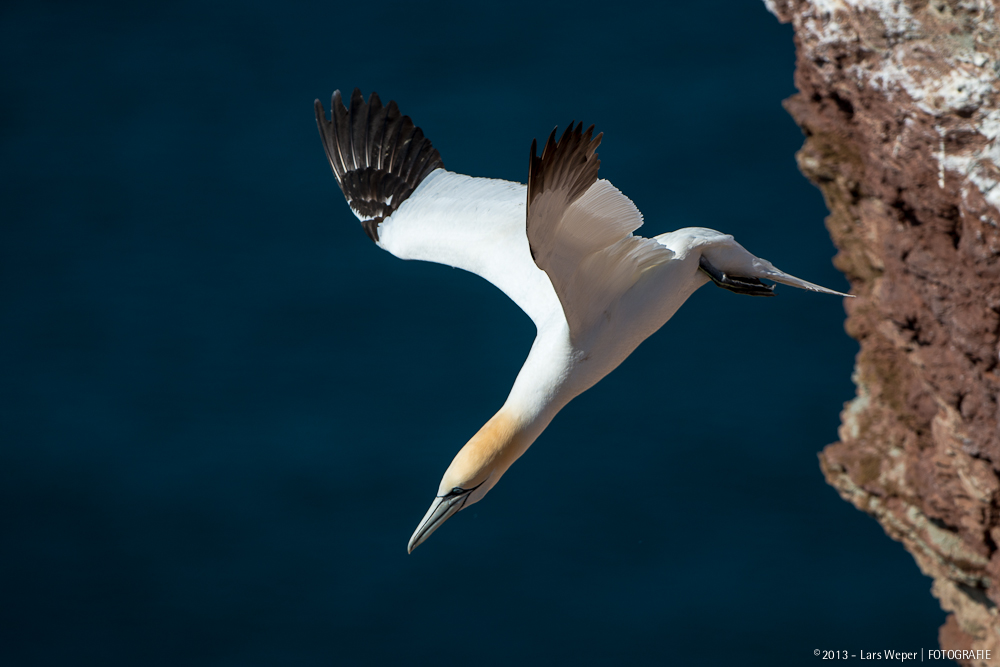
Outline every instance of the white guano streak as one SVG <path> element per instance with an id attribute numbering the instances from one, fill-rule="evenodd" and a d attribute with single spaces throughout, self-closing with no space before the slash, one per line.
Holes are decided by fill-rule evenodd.
<path id="1" fill-rule="evenodd" d="M 948 71 L 930 71 L 924 66 L 927 50 L 936 50 L 931 40 L 921 38 L 926 33 L 922 25 L 905 4 L 898 0 L 812 0 L 806 9 L 794 16 L 797 31 L 806 31 L 814 39 L 802 41 L 809 57 L 822 57 L 827 47 L 864 41 L 855 26 L 854 16 L 864 13 L 876 14 L 885 27 L 885 47 L 876 49 L 883 53 L 883 58 L 852 66 L 847 70 L 860 84 L 879 91 L 891 100 L 896 92 L 905 92 L 920 110 L 937 119 L 960 110 L 976 110 L 993 103 L 997 90 L 998 77 L 994 63 L 988 55 L 977 51 L 975 38 L 964 45 L 949 44 L 955 51 L 940 59 L 948 66 Z M 944 147 L 946 133 L 939 127 L 940 149 L 934 152 L 939 164 L 939 187 L 945 187 L 944 170 L 950 170 L 959 174 L 978 189 L 990 205 L 1000 212 L 1000 182 L 993 174 L 1000 173 L 1000 151 L 996 140 L 1000 135 L 1000 109 L 984 113 L 973 113 L 967 127 L 955 128 L 978 133 L 988 140 L 986 147 L 967 154 L 947 154 Z M 982 0 L 967 0 L 962 6 L 979 10 L 978 30 L 985 34 L 996 33 L 993 4 Z M 768 9 L 776 14 L 774 0 L 764 0 Z M 962 185 L 962 197 L 967 198 L 967 187 Z M 997 222 L 983 217 L 984 221 L 996 226 Z M 923 11 L 936 11 L 929 4 Z"/>

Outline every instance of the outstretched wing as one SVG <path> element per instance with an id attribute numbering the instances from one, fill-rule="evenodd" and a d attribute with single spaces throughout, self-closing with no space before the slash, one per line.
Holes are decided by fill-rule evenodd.
<path id="1" fill-rule="evenodd" d="M 357 87 L 352 95 L 350 110 L 343 104 L 340 91 L 334 91 L 331 102 L 331 119 L 327 120 L 322 104 L 317 98 L 314 103 L 318 127 L 325 151 L 339 185 L 349 205 L 361 221 L 371 240 L 378 241 L 378 224 L 398 208 L 413 192 L 423 179 L 436 169 L 444 166 L 438 152 L 409 117 L 401 114 L 394 100 L 384 107 L 376 93 L 372 93 L 367 104 Z"/>
<path id="2" fill-rule="evenodd" d="M 333 93 L 330 120 L 318 99 L 315 103 L 317 122 L 323 144 L 338 184 L 369 237 L 384 249 L 401 258 L 423 260 L 448 265 L 478 274 L 505 292 L 540 327 L 555 317 L 562 318 L 561 307 L 547 275 L 532 262 L 525 231 L 525 185 L 506 181 L 471 177 L 446 171 L 439 154 L 409 117 L 402 115 L 394 101 L 384 107 L 374 92 L 366 103 L 359 89 L 354 89 L 349 109 L 344 106 L 339 90 Z"/>
<path id="3" fill-rule="evenodd" d="M 572 122 L 557 143 L 555 130 L 551 133 L 540 157 L 536 157 L 537 143 L 532 143 L 529 171 L 527 213 L 527 234 L 534 261 L 549 277 L 557 294 L 574 337 L 589 331 L 622 294 L 634 285 L 644 271 L 670 259 L 674 253 L 656 241 L 631 235 L 642 225 L 642 215 L 632 202 L 606 180 L 598 180 L 599 160 L 596 151 L 602 136 L 593 137 L 593 126 L 582 132 L 582 123 L 574 128 Z"/>

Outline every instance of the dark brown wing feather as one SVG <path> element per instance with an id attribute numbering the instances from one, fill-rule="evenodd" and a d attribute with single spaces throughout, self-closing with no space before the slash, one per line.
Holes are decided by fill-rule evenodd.
<path id="1" fill-rule="evenodd" d="M 431 171 L 444 166 L 438 152 L 408 116 L 402 116 L 394 100 L 384 107 L 374 91 L 366 102 L 357 87 L 351 97 L 350 108 L 345 106 L 339 90 L 333 93 L 329 121 L 320 100 L 314 101 L 317 123 L 322 142 L 336 179 L 350 207 L 364 218 L 363 227 L 371 240 L 378 241 L 378 224 L 395 211 Z"/>
<path id="2" fill-rule="evenodd" d="M 594 124 L 583 133 L 581 123 L 575 125 L 571 122 L 557 143 L 555 129 L 551 132 L 540 157 L 536 156 L 537 140 L 532 140 L 527 193 L 527 216 L 528 226 L 532 223 L 531 206 L 539 196 L 547 192 L 561 191 L 565 206 L 569 206 L 581 196 L 597 181 L 600 162 L 596 150 L 602 140 L 603 132 L 593 138 Z M 535 248 L 531 247 L 532 257 L 535 258 Z M 529 241 L 532 236 L 532 230 L 528 229 Z"/>

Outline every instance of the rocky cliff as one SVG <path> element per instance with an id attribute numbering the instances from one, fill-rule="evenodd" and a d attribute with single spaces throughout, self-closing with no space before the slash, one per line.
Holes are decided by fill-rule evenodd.
<path id="1" fill-rule="evenodd" d="M 826 478 L 844 498 L 872 516 L 913 555 L 922 571 L 934 580 L 932 591 L 949 615 L 939 634 L 942 649 L 991 649 L 1000 657 L 1000 477 L 1000 432 L 998 428 L 998 338 L 1000 334 L 1000 128 L 1000 19 L 997 4 L 988 0 L 764 0 L 771 13 L 794 26 L 797 51 L 796 94 L 785 103 L 807 138 L 797 157 L 802 172 L 822 190 L 830 212 L 826 223 L 839 251 L 834 264 L 847 275 L 858 298 L 847 302 L 847 332 L 861 343 L 854 374 L 858 394 L 843 411 L 838 441 L 819 455 Z"/>

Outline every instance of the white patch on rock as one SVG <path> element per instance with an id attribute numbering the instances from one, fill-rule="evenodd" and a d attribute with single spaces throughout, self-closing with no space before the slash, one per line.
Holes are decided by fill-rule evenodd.
<path id="1" fill-rule="evenodd" d="M 939 149 L 940 153 L 939 162 L 939 175 L 938 182 L 940 190 L 945 188 L 945 167 L 946 155 L 944 137 L 944 135 L 939 128 L 940 140 L 940 145 Z"/>
<path id="2" fill-rule="evenodd" d="M 938 120 L 948 115 L 952 129 L 978 133 L 990 141 L 985 149 L 962 155 L 946 155 L 944 148 L 945 136 L 942 131 L 940 150 L 934 152 L 940 168 L 938 185 L 944 187 L 944 170 L 957 172 L 979 189 L 988 203 L 1000 212 L 1000 191 L 996 174 L 1000 173 L 1000 154 L 995 141 L 1000 134 L 1000 112 L 982 113 L 980 109 L 997 107 L 999 62 L 977 48 L 984 42 L 983 36 L 994 36 L 997 30 L 994 5 L 986 0 L 969 0 L 959 3 L 959 10 L 978 12 L 975 38 L 965 42 L 947 41 L 948 55 L 939 54 L 939 42 L 931 38 L 918 16 L 930 15 L 931 21 L 948 20 L 951 15 L 940 12 L 931 3 L 914 14 L 902 0 L 810 0 L 807 5 L 793 15 L 796 33 L 812 37 L 801 40 L 805 55 L 812 60 L 833 61 L 828 52 L 833 45 L 863 42 L 874 55 L 846 70 L 860 85 L 875 89 L 890 99 L 904 92 L 919 110 Z M 945 62 L 946 70 L 928 68 L 927 61 Z M 763 0 L 770 11 L 777 13 L 775 0 Z M 880 25 L 885 27 L 882 35 L 873 35 L 872 31 Z M 969 117 L 955 126 L 956 113 Z M 892 152 L 898 154 L 900 136 Z M 857 45 L 844 50 L 857 51 Z"/>

